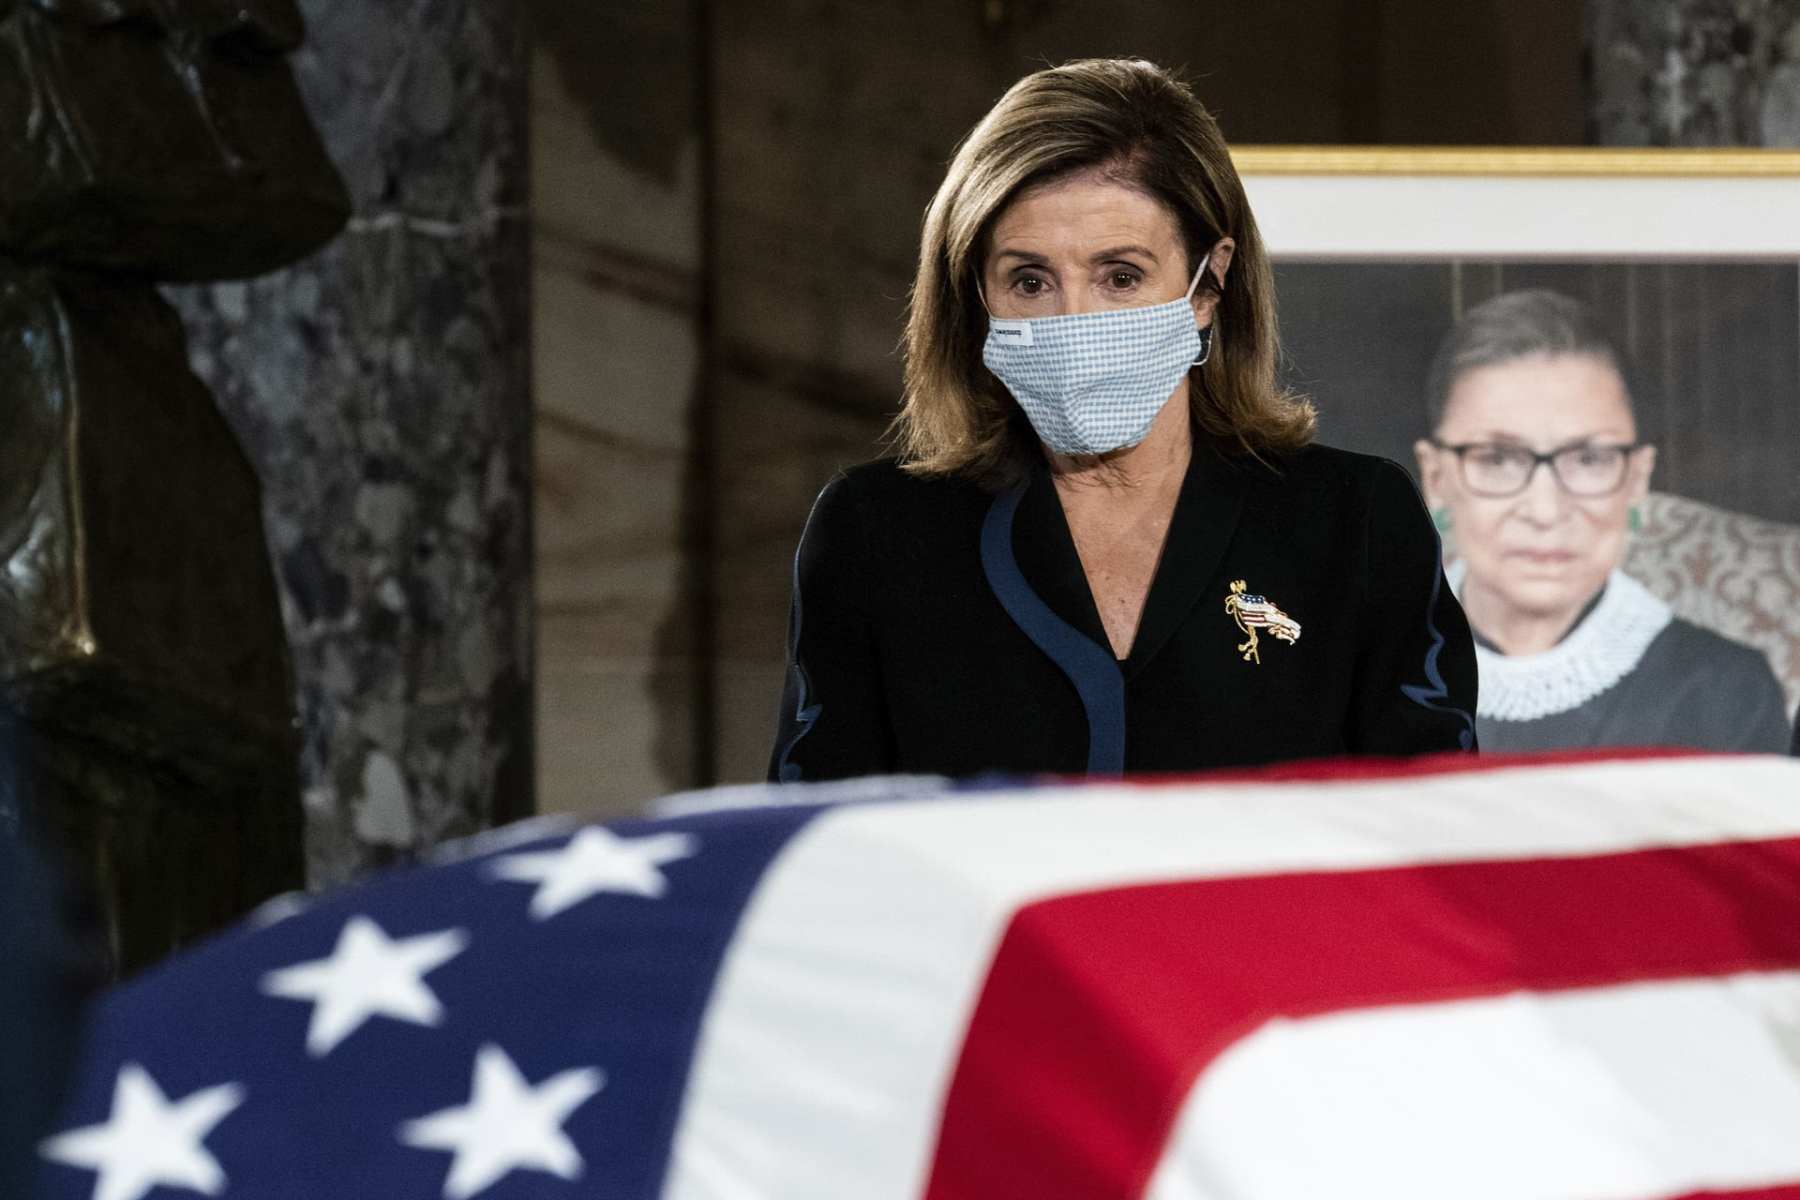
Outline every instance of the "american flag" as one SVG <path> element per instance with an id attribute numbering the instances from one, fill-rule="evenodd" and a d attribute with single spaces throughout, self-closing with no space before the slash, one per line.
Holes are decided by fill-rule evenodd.
<path id="1" fill-rule="evenodd" d="M 1297 640 L 1299 627 L 1291 618 L 1263 596 L 1252 594 L 1244 594 L 1239 597 L 1238 614 L 1246 628 L 1268 628 L 1277 636 L 1289 641 Z"/>
<path id="2" fill-rule="evenodd" d="M 1696 756 L 1526 762 L 1460 757 L 1407 765 L 1335 764 L 1185 780 L 961 789 L 919 780 L 742 791 L 671 804 L 668 818 L 578 828 L 528 823 L 331 895 L 279 905 L 108 995 L 96 1013 L 73 1101 L 40 1152 L 43 1195 L 61 1200 L 666 1197 L 682 1200 L 1431 1198 L 1800 1197 L 1800 761 Z"/>

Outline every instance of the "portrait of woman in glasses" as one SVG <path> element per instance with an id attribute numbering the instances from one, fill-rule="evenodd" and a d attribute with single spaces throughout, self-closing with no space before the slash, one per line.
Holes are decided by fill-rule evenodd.
<path id="1" fill-rule="evenodd" d="M 1466 312 L 1435 355 L 1425 391 L 1432 434 L 1415 445 L 1424 493 L 1457 556 L 1449 574 L 1475 634 L 1479 674 L 1478 734 L 1484 751 L 1655 745 L 1780 752 L 1790 744 L 1782 690 L 1763 654 L 1674 616 L 1667 605 L 1619 569 L 1655 466 L 1656 448 L 1642 441 L 1621 357 L 1589 310 L 1579 302 L 1548 290 L 1504 293 Z"/>
<path id="2" fill-rule="evenodd" d="M 1175 771 L 1357 753 L 1394 755 L 1474 749 L 1474 654 L 1466 624 L 1444 581 L 1431 522 L 1412 480 L 1396 463 L 1314 444 L 1312 405 L 1280 387 L 1272 270 L 1220 128 L 1184 85 L 1147 61 L 1087 60 L 1037 72 L 1016 83 L 964 139 L 926 212 L 905 340 L 905 388 L 891 457 L 844 471 L 819 494 L 796 553 L 787 676 L 769 774 L 783 782 L 896 772 L 944 774 Z"/>

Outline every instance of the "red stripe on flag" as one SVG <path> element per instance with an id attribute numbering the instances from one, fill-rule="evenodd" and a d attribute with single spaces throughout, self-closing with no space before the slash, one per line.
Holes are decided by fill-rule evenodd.
<path id="1" fill-rule="evenodd" d="M 1121 781 L 1127 785 L 1154 788 L 1230 783 L 1350 782 L 1430 777 L 1533 767 L 1566 766 L 1649 760 L 1711 758 L 1729 762 L 1747 756 L 1736 753 L 1705 752 L 1673 747 L 1644 747 L 1627 749 L 1585 749 L 1522 753 L 1473 753 L 1457 751 L 1406 757 L 1343 757 L 1287 761 L 1254 768 L 1231 768 L 1199 773 L 1136 774 Z"/>
<path id="2" fill-rule="evenodd" d="M 992 964 L 947 1095 L 928 1195 L 934 1200 L 1030 1195 L 1034 1200 L 1137 1198 L 1148 1182 L 1177 1113 L 1200 1071 L 1230 1045 L 1270 1019 L 1368 1007 L 1800 966 L 1800 838 L 1583 857 L 1422 865 L 1402 868 L 1234 878 L 1108 890 L 1041 901 L 1016 912 Z"/>
<path id="3" fill-rule="evenodd" d="M 1708 1191 L 1688 1193 L 1668 1200 L 1800 1200 L 1800 1180 L 1746 1190 L 1726 1191 Z"/>
<path id="4" fill-rule="evenodd" d="M 1137 773 L 1108 783 L 1112 785 L 1149 789 L 1229 784 L 1286 784 L 1296 782 L 1349 782 L 1410 779 L 1534 767 L 1574 766 L 1670 759 L 1713 759 L 1729 761 L 1752 756 L 1737 752 L 1709 752 L 1677 747 L 1640 747 L 1509 753 L 1451 751 L 1425 755 L 1401 757 L 1359 756 L 1293 760 L 1255 767 L 1218 769 L 1200 772 Z M 1043 776 L 1044 781 L 1092 782 L 1087 776 Z"/>

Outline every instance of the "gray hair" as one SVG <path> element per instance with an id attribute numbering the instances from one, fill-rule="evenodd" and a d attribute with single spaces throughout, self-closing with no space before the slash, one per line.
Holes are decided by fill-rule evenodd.
<path id="1" fill-rule="evenodd" d="M 1434 432 L 1442 423 L 1450 395 L 1457 381 L 1473 370 L 1528 357 L 1581 356 L 1598 358 L 1613 368 L 1624 382 L 1627 407 L 1632 408 L 1631 391 L 1622 356 L 1587 304 L 1545 288 L 1502 293 L 1468 310 L 1444 338 L 1434 357 L 1427 376 L 1426 403 L 1429 426 Z"/>

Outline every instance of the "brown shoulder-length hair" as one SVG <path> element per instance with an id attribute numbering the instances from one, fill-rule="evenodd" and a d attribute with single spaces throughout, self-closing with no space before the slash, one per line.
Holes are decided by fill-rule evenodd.
<path id="1" fill-rule="evenodd" d="M 1279 346 L 1271 269 L 1242 186 L 1216 122 L 1179 79 L 1148 61 L 1088 58 L 1037 72 L 1016 82 L 964 139 L 926 213 L 904 340 L 904 399 L 889 433 L 907 470 L 920 475 L 962 475 L 994 486 L 1017 478 L 1040 449 L 1017 404 L 980 360 L 987 319 L 975 287 L 990 230 L 999 213 L 1027 186 L 1094 168 L 1161 201 L 1178 220 L 1191 268 L 1224 236 L 1237 246 L 1215 313 L 1214 347 L 1207 363 L 1191 373 L 1195 438 L 1261 455 L 1296 450 L 1312 438 L 1316 417 L 1309 401 L 1281 389 L 1275 380 Z M 1201 286 L 1217 283 L 1209 270 Z"/>

